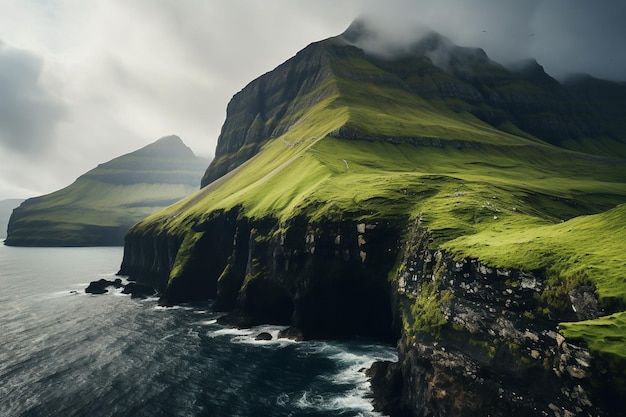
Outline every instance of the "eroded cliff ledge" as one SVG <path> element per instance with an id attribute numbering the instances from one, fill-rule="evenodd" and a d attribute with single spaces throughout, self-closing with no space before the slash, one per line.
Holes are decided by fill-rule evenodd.
<path id="1" fill-rule="evenodd" d="M 530 271 L 489 267 L 474 259 L 453 260 L 443 251 L 429 249 L 429 232 L 415 224 L 408 235 L 394 284 L 394 293 L 404 321 L 398 362 L 377 362 L 370 370 L 377 408 L 392 415 L 425 416 L 576 416 L 623 415 L 621 392 L 623 377 L 618 364 L 593 355 L 585 346 L 565 339 L 558 331 L 560 321 L 597 317 L 601 312 L 593 288 L 581 286 L 569 292 L 564 288 L 554 288 L 542 270 Z M 560 303 L 567 308 L 561 309 L 554 307 Z"/>
<path id="2" fill-rule="evenodd" d="M 215 308 L 235 315 L 240 325 L 271 323 L 287 325 L 304 338 L 348 338 L 362 335 L 388 341 L 398 340 L 399 362 L 375 364 L 370 371 L 376 408 L 391 415 L 432 416 L 490 415 L 495 416 L 622 416 L 620 390 L 623 377 L 613 363 L 595 355 L 583 346 L 565 339 L 558 331 L 559 321 L 595 317 L 602 312 L 592 287 L 579 286 L 573 291 L 551 287 L 543 270 L 529 271 L 490 267 L 472 259 L 453 260 L 445 251 L 429 249 L 432 238 L 426 228 L 400 220 L 364 219 L 361 214 L 339 221 L 312 221 L 302 216 L 283 223 L 271 218 L 253 220 L 242 216 L 239 208 L 220 212 L 195 227 L 193 236 L 184 238 L 128 235 L 121 274 L 159 286 L 164 304 L 215 298 Z"/>
<path id="3" fill-rule="evenodd" d="M 169 304 L 198 300 L 215 299 L 215 309 L 236 312 L 243 324 L 275 323 L 292 325 L 305 338 L 349 338 L 363 335 L 393 342 L 399 335 L 399 325 L 394 327 L 391 288 L 387 276 L 395 261 L 403 222 L 378 219 L 368 221 L 347 217 L 339 221 L 311 221 L 303 216 L 282 223 L 272 218 L 253 220 L 242 216 L 239 208 L 214 214 L 210 219 L 194 227 L 194 234 L 183 239 L 164 235 L 155 237 L 130 234 L 126 236 L 126 249 L 120 273 L 133 279 L 150 282 L 162 291 L 162 303 Z M 180 268 L 170 280 L 170 270 Z"/>

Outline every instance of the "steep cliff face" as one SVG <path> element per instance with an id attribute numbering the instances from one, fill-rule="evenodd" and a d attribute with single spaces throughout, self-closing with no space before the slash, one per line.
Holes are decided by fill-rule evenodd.
<path id="1" fill-rule="evenodd" d="M 392 325 L 391 288 L 387 275 L 396 258 L 401 221 L 374 220 L 370 222 L 352 219 L 312 221 L 305 217 L 297 217 L 282 223 L 273 218 L 252 220 L 241 216 L 240 207 L 216 214 L 194 228 L 193 245 L 182 249 L 188 259 L 183 265 L 175 265 L 171 256 L 189 243 L 163 237 L 157 240 L 128 237 L 121 273 L 150 282 L 165 292 L 163 302 L 167 304 L 214 298 L 218 310 L 235 310 L 241 315 L 240 322 L 248 325 L 264 323 L 291 324 L 306 338 L 348 338 L 356 336 L 369 336 L 391 341 L 398 337 L 399 328 Z M 166 271 L 177 267 L 181 268 L 176 278 L 168 284 Z"/>
<path id="2" fill-rule="evenodd" d="M 375 401 L 380 409 L 392 415 L 440 416 L 487 415 L 495 416 L 568 415 L 623 415 L 619 372 L 610 371 L 581 344 L 567 340 L 558 332 L 558 322 L 580 319 L 596 318 L 600 313 L 594 288 L 582 286 L 568 294 L 566 304 L 578 309 L 556 309 L 555 304 L 547 301 L 545 295 L 550 289 L 545 270 L 527 271 L 490 267 L 475 259 L 454 260 L 444 251 L 429 249 L 429 233 L 419 225 L 419 221 L 413 226 L 403 249 L 402 262 L 394 281 L 394 293 L 403 307 L 404 331 L 399 344 L 399 361 L 395 363 L 378 363 L 370 371 L 375 392 Z"/>
<path id="3" fill-rule="evenodd" d="M 590 144 L 585 142 L 577 144 L 583 151 L 594 144 L 608 154 L 612 153 L 624 156 L 626 153 L 622 147 L 626 136 L 626 84 L 597 79 L 589 76 L 580 75 L 572 77 L 564 83 L 565 87 L 580 100 L 590 104 L 592 114 L 600 122 L 603 134 L 607 136 L 604 141 L 595 141 Z"/>
<path id="4" fill-rule="evenodd" d="M 237 167 L 256 154 L 264 143 L 272 138 L 281 136 L 298 120 L 300 112 L 336 92 L 336 86 L 332 81 L 332 69 L 330 63 L 333 45 L 313 44 L 303 50 L 270 73 L 253 81 L 231 99 L 227 108 L 227 118 L 222 128 L 215 153 L 216 157 L 204 174 L 201 185 L 205 186 Z"/>
<path id="5" fill-rule="evenodd" d="M 584 97 L 578 96 L 548 75 L 536 61 L 528 61 L 518 64 L 511 70 L 489 59 L 481 49 L 459 47 L 437 34 L 432 34 L 412 47 L 412 53 L 397 58 L 377 61 L 377 65 L 401 78 L 415 93 L 436 105 L 442 105 L 457 113 L 469 112 L 492 126 L 505 129 L 509 125 L 552 144 L 569 148 L 572 140 L 583 138 L 600 140 L 601 136 L 613 134 L 601 126 Z"/>
<path id="6" fill-rule="evenodd" d="M 156 284 L 166 304 L 211 298 L 239 324 L 285 323 L 304 338 L 367 336 L 399 341 L 399 363 L 375 365 L 372 375 L 378 407 L 394 415 L 614 415 L 620 404 L 619 390 L 626 352 L 619 343 L 626 333 L 626 295 L 621 258 L 626 222 L 626 166 L 618 151 L 611 158 L 596 142 L 596 125 L 606 129 L 601 119 L 578 117 L 584 107 L 535 63 L 512 71 L 489 60 L 482 50 L 456 47 L 438 35 L 417 42 L 411 53 L 382 58 L 360 49 L 357 32 L 313 44 L 286 63 L 249 84 L 231 100 L 214 161 L 207 169 L 201 190 L 134 226 L 127 235 L 121 274 Z M 569 151 L 584 142 L 593 143 L 588 154 Z M 612 137 L 613 145 L 620 150 L 621 139 Z"/>

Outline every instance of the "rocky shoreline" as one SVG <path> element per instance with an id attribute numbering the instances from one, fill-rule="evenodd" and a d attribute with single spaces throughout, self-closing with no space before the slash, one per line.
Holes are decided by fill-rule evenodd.
<path id="1" fill-rule="evenodd" d="M 265 323 L 291 326 L 283 336 L 299 339 L 373 337 L 387 341 L 398 340 L 399 361 L 395 363 L 376 363 L 369 371 L 377 410 L 393 416 L 445 416 L 481 415 L 502 416 L 615 416 L 622 412 L 613 406 L 622 402 L 617 392 L 601 380 L 609 377 L 588 349 L 564 338 L 558 331 L 559 321 L 593 317 L 601 313 L 592 288 L 580 287 L 568 294 L 561 294 L 569 308 L 562 310 L 551 308 L 541 296 L 547 285 L 544 271 L 525 271 L 491 268 L 474 259 L 453 260 L 445 252 L 429 249 L 430 235 L 418 222 L 408 226 L 383 220 L 326 222 L 311 223 L 304 217 L 285 224 L 269 219 L 258 221 L 239 218 L 236 212 L 224 212 L 195 228 L 201 234 L 186 264 L 188 269 L 167 286 L 161 287 L 163 303 L 178 302 L 209 288 L 211 292 L 202 294 L 204 298 L 214 298 L 216 309 L 229 312 L 221 321 L 244 327 Z M 127 238 L 127 248 L 121 274 L 130 273 L 132 279 L 142 279 L 132 269 L 138 265 L 162 265 L 175 250 L 171 245 L 143 245 L 147 237 L 131 234 Z"/>

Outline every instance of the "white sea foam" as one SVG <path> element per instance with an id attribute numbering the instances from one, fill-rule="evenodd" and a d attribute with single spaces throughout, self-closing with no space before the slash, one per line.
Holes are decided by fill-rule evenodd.
<path id="1" fill-rule="evenodd" d="M 304 391 L 294 403 L 294 406 L 303 410 L 312 409 L 318 411 L 336 412 L 341 414 L 348 410 L 359 413 L 358 415 L 371 417 L 381 415 L 375 412 L 371 403 L 365 396 L 361 390 L 353 390 L 346 395 L 331 397 L 325 397 L 321 395 L 316 395 L 309 391 Z"/>
<path id="2" fill-rule="evenodd" d="M 298 342 L 287 338 L 278 338 L 281 331 L 287 328 L 287 326 L 262 325 L 246 329 L 234 328 L 221 328 L 217 330 L 211 331 L 207 334 L 212 338 L 226 336 L 231 336 L 230 343 L 261 345 L 277 345 L 280 347 Z M 256 340 L 260 333 L 267 333 L 271 336 L 271 340 Z M 216 323 L 216 320 L 210 320 L 211 324 Z M 201 322 L 200 324 L 209 323 L 207 322 Z"/>
<path id="3" fill-rule="evenodd" d="M 280 406 L 284 406 L 288 404 L 290 399 L 288 394 L 284 393 L 281 393 L 276 399 L 276 404 Z"/>
<path id="4" fill-rule="evenodd" d="M 362 412 L 367 412 L 368 416 L 379 415 L 374 413 L 374 409 L 372 403 L 366 398 L 367 390 L 355 389 L 345 395 L 329 399 L 324 407 L 325 409 L 331 411 L 346 410 L 358 410 Z"/>
<path id="5" fill-rule="evenodd" d="M 209 332 L 208 335 L 212 337 L 229 336 L 245 336 L 251 334 L 251 329 L 244 329 L 225 327 L 214 331 Z"/>
<path id="6" fill-rule="evenodd" d="M 137 299 L 139 302 L 146 303 L 146 302 L 151 303 L 157 302 L 159 301 L 159 297 L 157 296 L 148 296 L 146 297 L 145 297 Z"/>
<path id="7" fill-rule="evenodd" d="M 374 412 L 372 404 L 368 397 L 371 395 L 371 388 L 364 370 L 369 368 L 376 360 L 397 360 L 397 353 L 393 349 L 376 345 L 357 351 L 352 350 L 348 351 L 349 347 L 341 345 L 333 345 L 327 349 L 328 357 L 340 365 L 341 369 L 336 373 L 322 377 L 335 384 L 343 386 L 348 385 L 355 387 L 348 391 L 328 399 L 320 406 L 327 411 L 352 410 L 357 411 L 364 416 L 379 416 L 379 413 Z"/>
<path id="8" fill-rule="evenodd" d="M 153 307 L 153 310 L 161 311 L 165 311 L 180 310 L 178 309 L 184 310 L 185 308 L 181 306 L 177 305 L 172 306 L 168 306 L 158 305 L 158 304 Z"/>
<path id="9" fill-rule="evenodd" d="M 206 320 L 198 322 L 196 323 L 203 326 L 207 326 L 217 324 L 217 319 L 212 319 L 210 320 Z"/>
<path id="10" fill-rule="evenodd" d="M 303 352 L 307 355 L 317 355 L 323 353 L 329 356 L 334 352 L 336 352 L 337 347 L 330 344 L 326 342 L 317 341 L 315 342 L 309 342 L 305 344 L 302 348 Z"/>
<path id="11" fill-rule="evenodd" d="M 308 391 L 304 391 L 295 403 L 298 408 L 305 409 L 311 408 L 318 409 L 322 408 L 326 402 L 321 395 L 315 395 Z"/>
<path id="12" fill-rule="evenodd" d="M 117 288 L 112 287 L 108 287 L 109 293 L 115 296 L 131 297 L 130 296 L 130 294 L 125 294 L 122 292 L 124 289 L 123 287 Z"/>

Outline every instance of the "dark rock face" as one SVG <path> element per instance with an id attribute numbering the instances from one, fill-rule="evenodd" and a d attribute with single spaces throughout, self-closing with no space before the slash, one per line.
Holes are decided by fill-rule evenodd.
<path id="1" fill-rule="evenodd" d="M 85 290 L 86 293 L 97 294 L 103 294 L 108 292 L 108 287 L 110 286 L 116 288 L 122 287 L 122 283 L 121 279 L 109 280 L 101 279 L 97 281 L 92 281 Z"/>
<path id="2" fill-rule="evenodd" d="M 571 78 L 564 83 L 565 87 L 573 94 L 581 100 L 591 104 L 593 111 L 593 116 L 597 118 L 601 123 L 603 127 L 610 136 L 619 138 L 626 140 L 626 84 L 597 79 L 589 76 L 578 76 Z"/>
<path id="3" fill-rule="evenodd" d="M 399 337 L 399 362 L 376 364 L 369 370 L 376 408 L 393 416 L 453 416 L 476 415 L 508 416 L 581 415 L 604 416 L 620 415 L 620 396 L 611 382 L 610 363 L 602 365 L 583 347 L 571 343 L 558 334 L 558 321 L 575 317 L 580 311 L 547 311 L 541 297 L 546 281 L 543 271 L 522 271 L 492 268 L 472 259 L 455 262 L 442 252 L 428 249 L 429 235 L 418 223 L 411 226 L 381 220 L 363 221 L 311 222 L 304 216 L 282 224 L 274 219 L 251 220 L 239 217 L 239 209 L 217 214 L 193 229 L 200 235 L 189 254 L 186 270 L 168 283 L 161 278 L 149 282 L 160 282 L 163 302 L 167 304 L 202 298 L 215 298 L 215 308 L 231 312 L 223 319 L 228 323 L 249 326 L 265 323 L 291 325 L 281 336 L 300 339 L 366 336 L 391 341 Z M 132 235 L 127 236 L 123 273 L 131 272 L 131 278 L 159 277 L 173 261 L 169 258 L 184 243 L 175 239 L 147 246 L 145 237 Z M 582 287 L 564 297 L 587 314 L 598 314 L 591 289 Z M 428 288 L 435 288 L 432 297 L 445 293 L 436 307 L 444 321 L 440 324 L 426 307 L 416 311 L 416 301 Z M 387 278 L 398 258 L 401 262 L 392 283 Z M 153 274 L 145 274 L 151 266 L 156 268 Z M 400 236 L 407 238 L 400 246 Z"/>
<path id="4" fill-rule="evenodd" d="M 412 415 L 412 408 L 403 397 L 404 385 L 403 375 L 397 364 L 389 361 L 379 361 L 372 364 L 366 373 L 370 380 L 373 390 L 373 401 L 375 409 L 391 416 L 406 416 L 408 417 Z"/>
<path id="5" fill-rule="evenodd" d="M 404 266 L 399 269 L 396 284 L 396 298 L 409 320 L 399 344 L 399 362 L 376 364 L 369 372 L 375 394 L 374 401 L 378 409 L 393 416 L 462 416 L 467 415 L 524 416 L 623 415 L 623 409 L 615 406 L 619 397 L 619 388 L 609 388 L 604 381 L 609 375 L 594 365 L 594 359 L 588 350 L 567 341 L 558 333 L 558 322 L 565 318 L 560 311 L 543 314 L 541 295 L 545 280 L 542 271 L 529 272 L 490 268 L 474 260 L 454 262 L 446 258 L 445 253 L 427 250 L 428 233 L 415 227 L 404 249 Z M 452 295 L 437 306 L 445 318 L 445 324 L 428 329 L 413 323 L 429 311 L 412 310 L 412 305 L 432 282 L 436 283 L 438 294 L 446 292 Z M 590 313 L 598 305 L 590 300 L 592 292 L 582 287 L 575 298 L 588 307 L 583 310 Z"/>
<path id="6" fill-rule="evenodd" d="M 86 293 L 94 294 L 94 295 L 107 293 L 109 287 L 118 288 L 123 288 L 122 293 L 131 295 L 131 298 L 145 298 L 156 294 L 155 290 L 151 285 L 134 282 L 130 282 L 125 285 L 119 277 L 114 280 L 101 279 L 97 281 L 92 281 L 85 290 Z"/>
<path id="7" fill-rule="evenodd" d="M 252 221 L 238 218 L 236 209 L 215 216 L 195 229 L 202 234 L 190 254 L 190 259 L 184 272 L 166 285 L 162 275 L 164 264 L 155 260 L 168 258 L 175 248 L 167 245 L 147 245 L 141 236 L 128 235 L 124 260 L 120 274 L 143 280 L 147 277 L 150 283 L 157 283 L 163 292 L 162 301 L 166 304 L 199 299 L 216 298 L 215 308 L 219 310 L 235 310 L 244 317 L 247 325 L 266 323 L 289 324 L 299 329 L 303 338 L 347 338 L 359 335 L 394 340 L 398 333 L 394 328 L 389 283 L 386 278 L 397 253 L 398 229 L 394 224 L 380 220 L 370 223 L 347 220 L 341 222 L 311 223 L 305 218 L 298 218 L 287 224 L 280 224 L 274 219 Z M 148 273 L 152 265 L 156 269 Z"/>
<path id="8" fill-rule="evenodd" d="M 144 298 L 152 296 L 156 294 L 155 290 L 152 286 L 145 284 L 134 282 L 130 282 L 125 285 L 122 291 L 123 294 L 130 294 L 132 298 Z"/>
<path id="9" fill-rule="evenodd" d="M 484 56 L 478 56 L 468 65 L 462 65 L 461 61 L 467 60 L 466 56 L 473 48 L 457 48 L 449 54 L 452 60 L 458 55 L 457 64 L 449 66 L 438 65 L 422 54 L 406 56 L 394 61 L 384 60 L 376 62 L 379 67 L 396 75 L 404 81 L 417 95 L 430 101 L 443 101 L 448 108 L 456 112 L 467 112 L 496 127 L 508 122 L 550 143 L 560 146 L 567 146 L 564 142 L 572 139 L 586 137 L 597 137 L 608 133 L 601 125 L 592 108 L 583 98 L 578 96 L 545 73 L 542 67 L 535 62 L 530 62 L 512 72 Z"/>
<path id="10" fill-rule="evenodd" d="M 301 51 L 294 57 L 267 74 L 253 81 L 233 97 L 227 108 L 227 117 L 220 134 L 216 149 L 216 157 L 207 169 L 201 183 L 203 187 L 239 166 L 257 153 L 263 143 L 286 132 L 298 119 L 297 113 L 304 108 L 311 106 L 321 98 L 325 98 L 337 88 L 333 84 L 329 84 L 316 94 L 309 95 L 332 75 L 328 57 L 330 45 L 319 44 L 313 44 Z"/>
<path id="11" fill-rule="evenodd" d="M 586 320 L 598 318 L 600 315 L 600 307 L 595 292 L 595 288 L 591 286 L 582 286 L 571 290 L 568 294 L 571 302 L 572 308 L 578 320 Z"/>
<path id="12" fill-rule="evenodd" d="M 266 332 L 262 332 L 255 337 L 255 340 L 260 341 L 269 341 L 273 338 L 271 334 Z"/>
<path id="13" fill-rule="evenodd" d="M 158 290 L 163 291 L 166 287 L 168 282 L 169 274 L 173 267 L 177 252 L 182 242 L 182 238 L 164 234 L 156 236 L 148 236 L 134 235 L 131 239 L 127 234 L 125 238 L 124 255 L 120 270 L 117 275 L 133 277 L 141 277 L 139 281 L 149 284 Z"/>

